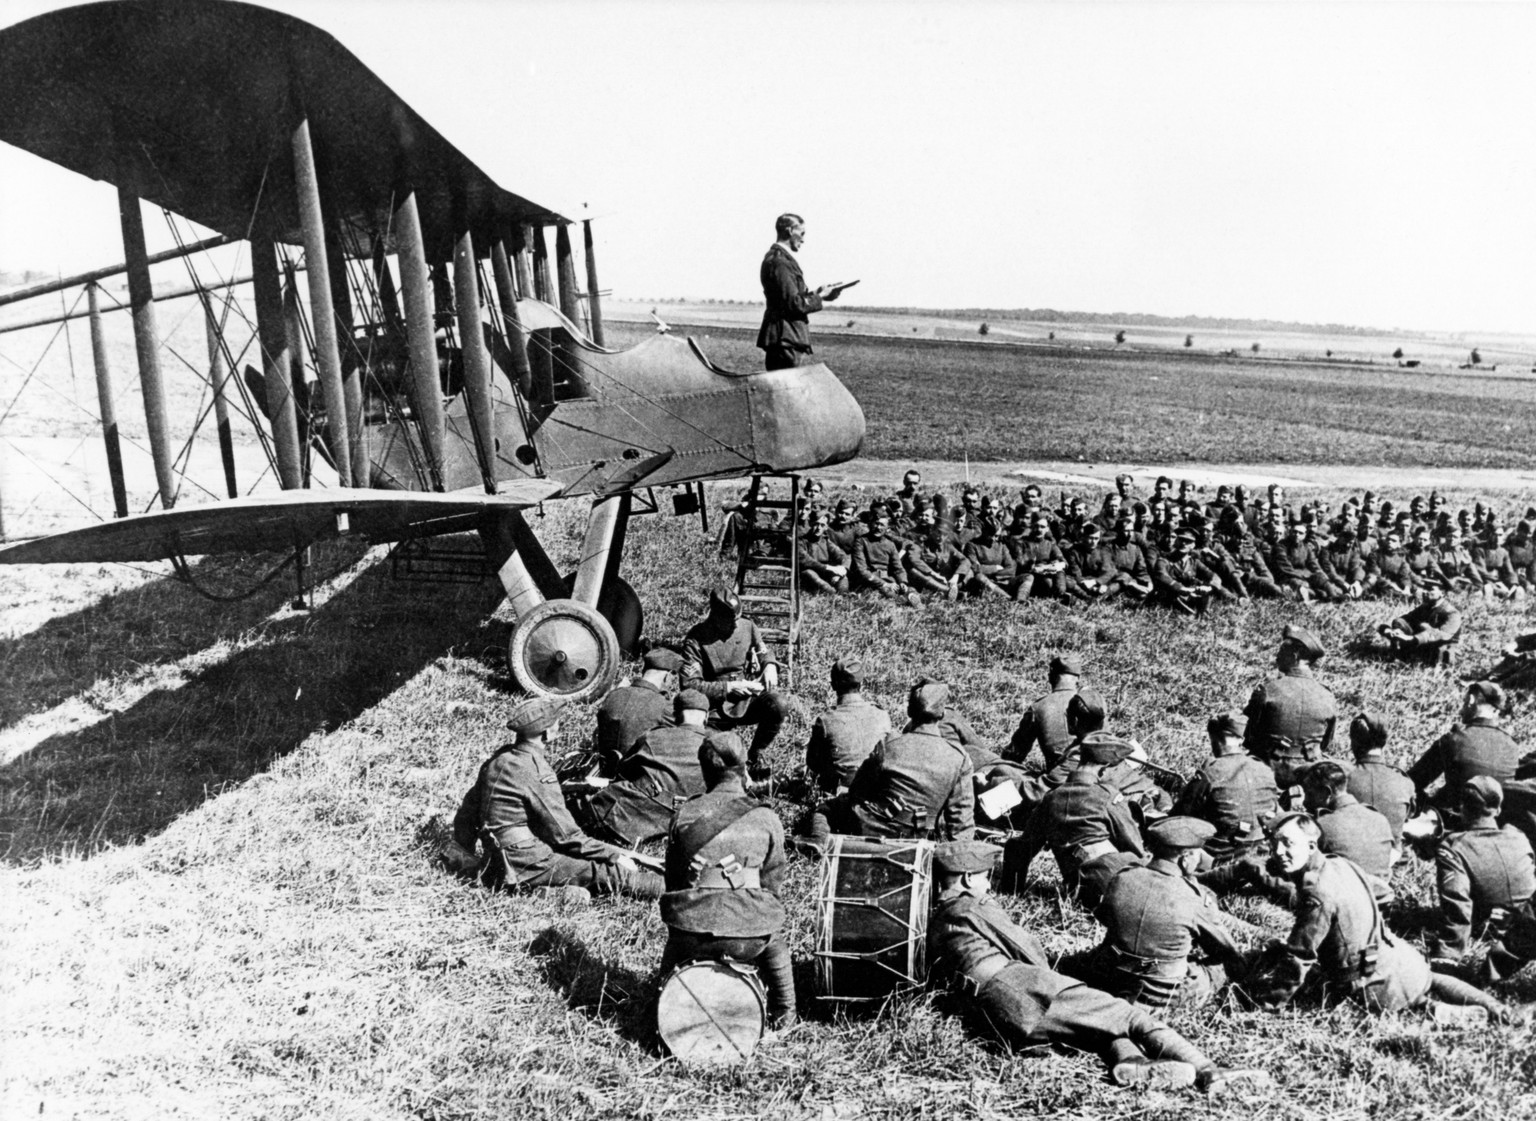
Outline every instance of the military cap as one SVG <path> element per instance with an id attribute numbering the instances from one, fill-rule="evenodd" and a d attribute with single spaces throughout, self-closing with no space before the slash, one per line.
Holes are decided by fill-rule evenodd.
<path id="1" fill-rule="evenodd" d="M 1245 735 L 1248 721 L 1246 715 L 1237 711 L 1230 711 L 1213 715 L 1208 721 L 1207 728 L 1209 735 L 1234 736 L 1241 737 Z"/>
<path id="2" fill-rule="evenodd" d="M 1090 522 L 1082 529 L 1082 535 L 1085 540 L 1092 537 L 1098 537 L 1102 535 L 1102 527 L 1096 523 Z"/>
<path id="3" fill-rule="evenodd" d="M 667 647 L 656 647 L 645 654 L 643 660 L 644 670 L 661 670 L 675 673 L 680 669 L 683 663 L 682 656 L 676 651 Z"/>
<path id="4" fill-rule="evenodd" d="M 1204 514 L 1197 511 L 1190 511 L 1185 518 L 1185 524 L 1189 529 L 1194 530 L 1205 528 L 1209 525 L 1208 520 Z"/>
<path id="5" fill-rule="evenodd" d="M 831 670 L 831 679 L 834 686 L 841 685 L 847 685 L 855 687 L 862 685 L 865 675 L 865 668 L 863 660 L 859 657 L 850 655 L 837 659 Z"/>
<path id="6" fill-rule="evenodd" d="M 1310 813 L 1299 810 L 1293 810 L 1276 815 L 1264 824 L 1265 832 L 1271 837 L 1275 836 L 1283 826 L 1294 821 L 1302 823 L 1304 831 L 1310 837 L 1315 840 L 1321 835 L 1321 831 L 1314 817 Z"/>
<path id="7" fill-rule="evenodd" d="M 1381 749 L 1385 746 L 1388 736 L 1388 727 L 1385 721 L 1377 715 L 1368 711 L 1362 711 L 1351 721 L 1349 732 L 1352 749 L 1357 754 Z"/>
<path id="8" fill-rule="evenodd" d="M 1083 672 L 1081 661 L 1076 655 L 1057 655 L 1052 657 L 1049 667 L 1049 674 L 1054 675 L 1062 675 L 1081 676 Z"/>
<path id="9" fill-rule="evenodd" d="M 1292 624 L 1287 624 L 1282 631 L 1282 645 L 1291 645 L 1308 661 L 1319 661 L 1324 655 L 1325 651 L 1318 637 L 1309 629 Z"/>
<path id="10" fill-rule="evenodd" d="M 1502 787 L 1498 780 L 1489 775 L 1479 775 L 1471 778 L 1464 783 L 1462 790 L 1463 803 L 1474 800 L 1487 812 L 1497 812 L 1502 806 L 1503 794 Z"/>
<path id="11" fill-rule="evenodd" d="M 1214 825 L 1200 818 L 1184 815 L 1166 817 L 1147 828 L 1146 837 L 1150 844 L 1159 849 L 1200 849 L 1218 832 Z"/>
<path id="12" fill-rule="evenodd" d="M 507 727 L 522 737 L 530 738 L 545 732 L 557 722 L 566 707 L 566 702 L 561 698 L 549 696 L 529 696 L 514 706 L 507 722 Z"/>
<path id="13" fill-rule="evenodd" d="M 740 613 L 740 603 L 739 598 L 735 590 L 727 585 L 719 584 L 712 589 L 710 595 L 710 607 L 728 611 L 734 615 Z"/>
<path id="14" fill-rule="evenodd" d="M 949 698 L 949 687 L 944 683 L 921 679 L 910 691 L 907 709 L 909 717 L 915 720 L 938 720 L 944 716 Z"/>
<path id="15" fill-rule="evenodd" d="M 1130 756 L 1135 749 L 1133 744 L 1126 740 L 1106 732 L 1093 732 L 1082 738 L 1080 750 L 1080 758 L 1084 763 L 1102 765 L 1112 765 Z"/>
<path id="16" fill-rule="evenodd" d="M 1001 847 L 987 842 L 974 840 L 958 840 L 941 843 L 935 846 L 933 853 L 933 866 L 939 872 L 954 875 L 976 872 L 990 872 L 997 862 L 1003 851 Z"/>
<path id="17" fill-rule="evenodd" d="M 1193 547 L 1197 542 L 1196 536 L 1188 530 L 1181 529 L 1175 536 L 1175 543 Z"/>
<path id="18" fill-rule="evenodd" d="M 1475 682 L 1467 687 L 1467 695 L 1477 703 L 1491 706 L 1497 709 L 1503 709 L 1505 702 L 1505 694 L 1503 689 L 1496 683 L 1487 680 Z"/>
<path id="19" fill-rule="evenodd" d="M 678 693 L 674 700 L 674 708 L 678 713 L 687 710 L 700 711 L 708 711 L 710 706 L 709 699 L 702 691 L 695 689 L 685 689 Z"/>

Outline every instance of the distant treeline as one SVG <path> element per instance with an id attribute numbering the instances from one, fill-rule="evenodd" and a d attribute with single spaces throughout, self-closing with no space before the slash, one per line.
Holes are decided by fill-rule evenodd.
<path id="1" fill-rule="evenodd" d="M 38 270 L 27 269 L 25 270 L 0 270 L 0 288 L 6 288 L 26 285 L 37 284 L 56 279 L 57 274 Z"/>

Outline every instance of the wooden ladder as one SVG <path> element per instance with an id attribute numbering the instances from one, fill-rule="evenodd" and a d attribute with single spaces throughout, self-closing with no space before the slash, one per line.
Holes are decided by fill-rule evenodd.
<path id="1" fill-rule="evenodd" d="M 744 531 L 737 543 L 738 560 L 735 584 L 743 616 L 754 620 L 764 641 L 779 658 L 780 688 L 792 688 L 800 635 L 801 611 L 798 567 L 801 503 L 801 489 L 799 476 L 753 476 L 743 509 Z M 788 497 L 775 497 L 768 484 L 775 478 L 788 482 Z"/>

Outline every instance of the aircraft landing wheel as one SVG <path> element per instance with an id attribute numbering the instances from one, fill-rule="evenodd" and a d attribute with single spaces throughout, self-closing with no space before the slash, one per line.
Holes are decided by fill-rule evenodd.
<path id="1" fill-rule="evenodd" d="M 584 701 L 605 693 L 616 680 L 621 664 L 618 642 L 611 624 L 593 608 L 573 600 L 562 599 L 543 602 L 517 622 L 509 643 L 509 667 L 516 684 L 526 692 L 552 696 L 574 702 Z"/>
<path id="2" fill-rule="evenodd" d="M 610 623 L 616 636 L 621 653 L 625 659 L 636 657 L 639 651 L 639 640 L 643 631 L 644 611 L 638 595 L 623 577 L 614 577 L 605 582 L 596 605 L 598 613 Z M 565 579 L 565 590 L 568 596 L 574 587 L 575 573 L 571 573 Z"/>

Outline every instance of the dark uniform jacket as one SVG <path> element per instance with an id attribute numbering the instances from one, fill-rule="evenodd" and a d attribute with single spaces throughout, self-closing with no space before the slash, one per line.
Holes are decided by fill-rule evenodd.
<path id="1" fill-rule="evenodd" d="M 1382 928 L 1372 892 L 1362 874 L 1346 858 L 1315 853 L 1298 878 L 1294 925 L 1284 945 L 1278 948 L 1262 974 L 1248 982 L 1249 990 L 1260 1005 L 1277 1006 L 1289 1002 L 1315 967 L 1329 983 L 1349 989 L 1375 968 L 1372 958 L 1378 953 Z"/>
<path id="2" fill-rule="evenodd" d="M 1459 805 L 1462 787 L 1468 779 L 1480 775 L 1491 776 L 1502 784 L 1513 778 L 1521 758 L 1521 750 L 1514 740 L 1493 720 L 1479 718 L 1456 726 L 1433 743 L 1409 770 L 1408 775 L 1421 793 L 1438 777 L 1444 776 L 1445 783 L 1434 799 L 1443 808 Z"/>
<path id="3" fill-rule="evenodd" d="M 1044 761 L 1044 769 L 1048 771 L 1060 762 L 1073 741 L 1066 722 L 1066 709 L 1069 702 L 1077 693 L 1076 685 L 1059 685 L 1049 693 L 1036 699 L 1025 711 L 1010 741 L 1006 756 L 1016 762 L 1024 763 L 1033 747 L 1038 744 Z"/>
<path id="4" fill-rule="evenodd" d="M 807 289 L 800 266 L 794 255 L 776 242 L 766 253 L 760 268 L 760 278 L 766 302 L 766 306 L 756 345 L 763 350 L 778 346 L 805 354 L 812 353 L 808 320 L 808 315 L 823 308 L 822 300 L 815 292 Z"/>
<path id="5" fill-rule="evenodd" d="M 1192 553 L 1180 560 L 1171 552 L 1159 557 L 1153 566 L 1152 579 L 1156 588 L 1166 596 L 1184 595 L 1192 586 L 1203 584 L 1221 585 L 1220 577 Z"/>
<path id="6" fill-rule="evenodd" d="M 1394 840 L 1390 823 L 1380 812 L 1359 802 L 1355 797 L 1346 792 L 1338 795 L 1334 809 L 1320 811 L 1315 817 L 1322 834 L 1319 845 L 1324 852 L 1345 857 L 1380 884 L 1372 883 L 1379 901 L 1390 894 L 1389 882 L 1394 854 Z"/>
<path id="7" fill-rule="evenodd" d="M 901 543 L 888 535 L 879 539 L 867 536 L 858 539 L 853 547 L 851 572 L 855 586 L 869 586 L 895 582 L 904 586 L 907 581 L 902 556 L 904 549 Z"/>
<path id="8" fill-rule="evenodd" d="M 1138 828 L 1124 794 L 1094 769 L 1085 768 L 1075 771 L 1063 784 L 1048 792 L 1027 820 L 1021 840 L 1022 870 L 1026 870 L 1039 850 L 1048 845 L 1055 854 L 1065 882 L 1075 888 L 1080 867 L 1115 851 L 1142 858 L 1147 854 Z"/>
<path id="9" fill-rule="evenodd" d="M 1150 581 L 1149 563 L 1142 546 L 1132 540 L 1122 544 L 1111 541 L 1100 547 L 1105 552 L 1107 561 L 1114 566 L 1121 579 L 1125 579 L 1144 586 Z"/>
<path id="10" fill-rule="evenodd" d="M 904 837 L 938 836 L 943 839 L 968 839 L 975 833 L 971 759 L 964 749 L 944 738 L 938 725 L 927 723 L 887 739 L 873 750 L 851 780 L 847 800 L 865 836 Z"/>
<path id="11" fill-rule="evenodd" d="M 477 839 L 487 834 L 502 851 L 510 874 L 520 881 L 537 877 L 547 871 L 556 854 L 590 860 L 608 860 L 613 847 L 588 836 L 577 825 L 565 804 L 558 778 L 541 749 L 533 743 L 504 744 L 482 767 L 476 782 L 464 798 L 453 822 L 454 841 L 472 853 Z"/>
<path id="12" fill-rule="evenodd" d="M 1263 823 L 1279 810 L 1279 795 L 1274 776 L 1269 766 L 1243 752 L 1209 758 L 1181 792 L 1174 813 L 1202 818 L 1216 827 L 1218 833 L 1204 846 L 1212 857 L 1219 860 L 1256 848 L 1265 841 Z"/>
<path id="13" fill-rule="evenodd" d="M 1309 542 L 1281 540 L 1272 547 L 1269 554 L 1270 568 L 1277 582 L 1294 585 L 1311 583 L 1315 580 L 1326 581 L 1327 577 L 1323 570 L 1315 548 Z"/>
<path id="14" fill-rule="evenodd" d="M 941 537 L 936 540 L 930 536 L 919 541 L 905 553 L 904 561 L 910 570 L 921 572 L 927 576 L 947 581 L 958 574 L 963 577 L 969 573 L 969 564 L 952 539 Z"/>
<path id="15" fill-rule="evenodd" d="M 1065 564 L 1065 558 L 1055 540 L 1050 537 L 1036 539 L 1025 537 L 1017 539 L 1013 549 L 1015 563 L 1019 572 L 1027 574 L 1034 572 L 1037 567 L 1056 564 Z"/>
<path id="16" fill-rule="evenodd" d="M 829 579 L 838 579 L 838 575 L 828 570 L 832 567 L 848 568 L 850 561 L 848 554 L 833 541 L 831 537 L 825 535 L 817 539 L 803 538 L 800 542 L 797 556 L 799 568 L 803 571 L 808 570 Z"/>
<path id="17" fill-rule="evenodd" d="M 613 690 L 604 699 L 597 711 L 596 744 L 605 774 L 612 775 L 619 762 L 629 751 L 639 737 L 649 731 L 672 723 L 672 704 L 656 685 L 640 677 L 628 685 Z"/>
<path id="18" fill-rule="evenodd" d="M 746 618 L 738 618 L 732 630 L 725 635 L 708 620 L 695 625 L 688 631 L 683 648 L 684 664 L 680 673 L 683 688 L 702 691 L 715 707 L 719 707 L 725 698 L 727 683 L 747 678 L 749 662 L 754 652 L 759 669 L 777 661 L 764 643 L 754 622 Z"/>
<path id="19" fill-rule="evenodd" d="M 1324 571 L 1332 578 L 1345 585 L 1363 584 L 1366 574 L 1366 564 L 1364 556 L 1357 544 L 1336 542 L 1322 550 L 1319 559 Z"/>
<path id="20" fill-rule="evenodd" d="M 985 576 L 993 582 L 1005 587 L 1016 579 L 1017 571 L 1013 556 L 1006 542 L 999 537 L 988 545 L 978 538 L 972 540 L 965 546 L 964 555 L 979 575 Z"/>
<path id="21" fill-rule="evenodd" d="M 1416 791 L 1413 782 L 1399 769 L 1379 760 L 1361 759 L 1349 774 L 1346 788 L 1349 793 L 1361 802 L 1378 810 L 1387 820 L 1392 829 L 1394 844 L 1400 840 L 1403 824 L 1415 813 Z"/>
<path id="22" fill-rule="evenodd" d="M 1308 663 L 1300 662 L 1254 690 L 1243 712 L 1248 721 L 1244 743 L 1250 752 L 1262 758 L 1281 757 L 1300 757 L 1314 762 L 1326 753 L 1333 739 L 1337 717 L 1336 703 L 1331 692 L 1316 679 Z"/>
<path id="23" fill-rule="evenodd" d="M 1040 988 L 1038 994 L 1041 1015 L 1045 1012 L 1056 993 L 1082 983 L 1049 969 L 1049 960 L 1039 940 L 1016 924 L 992 895 L 952 894 L 939 898 L 929 925 L 929 958 L 941 980 L 953 981 L 974 980 L 991 972 L 1000 956 L 1035 968 Z"/>
<path id="24" fill-rule="evenodd" d="M 1183 982 L 1189 957 L 1198 949 L 1209 959 L 1222 964 L 1240 958 L 1240 951 L 1225 926 L 1213 893 L 1184 876 L 1175 862 L 1155 857 L 1148 865 L 1125 868 L 1111 879 L 1095 915 L 1107 930 L 1095 963 L 1125 974 L 1123 985 L 1111 984 L 1107 990 L 1119 996 L 1140 988 L 1149 965 L 1156 963 L 1164 967 L 1151 970 L 1168 983 L 1158 987 L 1171 992 Z"/>
<path id="25" fill-rule="evenodd" d="M 1437 850 L 1436 867 L 1441 905 L 1439 939 L 1441 954 L 1458 955 L 1465 954 L 1474 926 L 1487 922 L 1495 909 L 1511 910 L 1527 902 L 1536 892 L 1536 861 L 1530 841 L 1513 826 L 1498 827 L 1487 820 L 1468 830 L 1446 834 Z"/>
<path id="26" fill-rule="evenodd" d="M 725 938 L 746 938 L 770 935 L 782 929 L 786 915 L 779 898 L 785 861 L 785 841 L 782 823 L 773 808 L 738 791 L 717 789 L 686 801 L 677 811 L 670 824 L 665 866 L 666 893 L 660 899 L 661 915 L 668 926 L 686 932 Z"/>
<path id="27" fill-rule="evenodd" d="M 618 765 L 616 780 L 587 796 L 587 810 L 596 822 L 631 846 L 664 837 L 676 806 L 684 800 L 704 793 L 705 785 L 698 753 L 708 731 L 701 726 L 681 725 L 654 729 L 642 736 Z M 595 832 L 604 832 L 588 819 Z"/>
<path id="28" fill-rule="evenodd" d="M 890 735 L 892 728 L 889 716 L 884 710 L 856 692 L 841 696 L 835 707 L 817 717 L 812 727 L 806 750 L 806 767 L 821 789 L 832 793 L 849 785 L 858 769 L 875 748 Z"/>
<path id="29" fill-rule="evenodd" d="M 1368 560 L 1367 571 L 1377 581 L 1388 584 L 1400 591 L 1407 592 L 1417 589 L 1422 583 L 1402 551 L 1389 552 L 1383 549 L 1373 554 Z"/>

